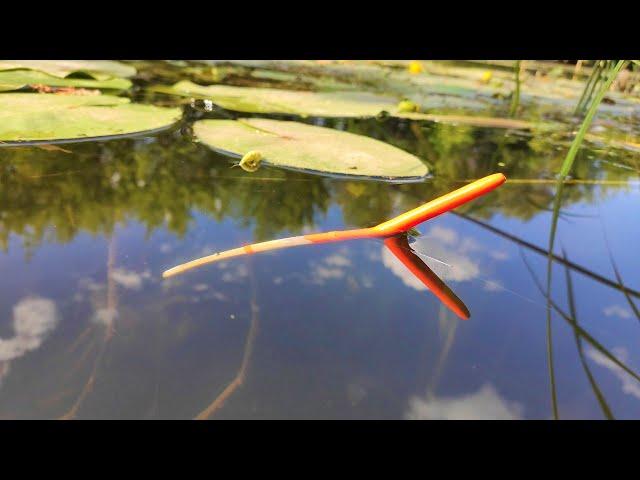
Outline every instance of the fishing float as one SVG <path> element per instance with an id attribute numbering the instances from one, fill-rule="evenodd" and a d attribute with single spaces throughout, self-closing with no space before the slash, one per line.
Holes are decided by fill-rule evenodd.
<path id="1" fill-rule="evenodd" d="M 202 266 L 208 264 L 229 259 L 235 257 L 296 246 L 343 241 L 354 239 L 377 238 L 386 238 L 403 233 L 415 226 L 430 219 L 456 208 L 481 196 L 493 190 L 501 185 L 506 181 L 506 177 L 499 172 L 482 178 L 391 219 L 373 227 L 359 229 L 335 231 L 303 235 L 251 244 L 202 257 L 173 267 L 163 272 L 163 278 L 168 278 Z"/>

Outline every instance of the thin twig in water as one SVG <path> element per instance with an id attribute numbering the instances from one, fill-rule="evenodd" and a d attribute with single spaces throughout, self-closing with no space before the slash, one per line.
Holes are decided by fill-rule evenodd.
<path id="1" fill-rule="evenodd" d="M 259 322 L 259 308 L 257 304 L 256 281 L 255 274 L 250 257 L 247 261 L 249 268 L 250 277 L 251 295 L 250 305 L 251 311 L 251 321 L 245 344 L 245 347 L 242 362 L 239 370 L 234 378 L 218 396 L 203 410 L 193 419 L 197 420 L 207 420 L 217 412 L 223 406 L 225 402 L 236 390 L 242 386 L 245 380 L 252 353 Z"/>
<path id="2" fill-rule="evenodd" d="M 70 410 L 60 417 L 60 420 L 70 420 L 75 418 L 80 407 L 93 388 L 99 367 L 102 359 L 107 349 L 109 342 L 113 336 L 113 323 L 116 318 L 110 317 L 104 339 L 96 356 L 93 367 L 88 379 Z M 116 241 L 115 234 L 110 237 L 109 242 L 107 265 L 107 309 L 109 313 L 117 311 L 117 303 L 118 303 L 115 280 L 113 274 L 116 252 Z"/>

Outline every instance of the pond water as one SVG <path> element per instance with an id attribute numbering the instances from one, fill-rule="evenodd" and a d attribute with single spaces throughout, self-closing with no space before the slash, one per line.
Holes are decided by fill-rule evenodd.
<path id="1" fill-rule="evenodd" d="M 640 371 L 640 319 L 629 302 L 640 302 L 640 260 L 635 242 L 639 240 L 640 158 L 634 150 L 591 144 L 581 150 L 564 193 L 556 240 L 551 296 L 558 309 L 550 308 L 535 281 L 546 287 L 548 245 L 557 172 L 569 146 L 566 141 L 501 129 L 395 119 L 377 120 L 307 118 L 300 121 L 371 136 L 427 159 L 433 174 L 423 181 L 401 184 L 330 177 L 263 166 L 254 174 L 232 167 L 233 160 L 192 141 L 190 128 L 194 118 L 224 118 L 228 114 L 185 105 L 186 119 L 171 129 L 148 136 L 47 146 L 3 147 L 0 156 L 0 418 L 77 418 L 344 419 L 553 418 L 552 397 L 555 390 L 559 418 L 640 418 L 640 382 L 632 376 Z M 162 271 L 194 258 L 249 243 L 306 233 L 372 226 L 474 180 L 498 171 L 507 175 L 508 182 L 487 196 L 418 226 L 420 234 L 410 239 L 412 248 L 466 305 L 471 317 L 463 321 L 445 306 L 377 239 L 298 247 L 228 260 L 163 280 Z M 550 380 L 547 321 L 550 325 L 554 389 Z M 574 312 L 578 326 L 557 311 Z M 160 95 L 145 100 L 159 103 L 171 101 Z"/>

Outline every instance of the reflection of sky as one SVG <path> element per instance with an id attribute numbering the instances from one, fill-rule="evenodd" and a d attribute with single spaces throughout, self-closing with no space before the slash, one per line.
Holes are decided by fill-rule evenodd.
<path id="1" fill-rule="evenodd" d="M 38 349 L 58 324 L 58 316 L 56 304 L 50 299 L 35 297 L 24 297 L 13 308 L 12 324 L 13 328 L 13 336 L 6 338 L 0 338 L 0 384 L 9 371 L 10 362 L 19 358 L 30 352 Z"/>
<path id="2" fill-rule="evenodd" d="M 640 400 L 640 385 L 626 372 L 603 354 L 591 347 L 587 352 L 587 356 L 591 359 L 598 365 L 607 369 L 621 382 L 623 392 Z M 623 347 L 612 348 L 612 353 L 619 359 L 627 363 L 629 359 L 629 352 Z"/>
<path id="3" fill-rule="evenodd" d="M 522 419 L 523 406 L 515 402 L 510 402 L 501 397 L 494 387 L 489 384 L 485 384 L 477 391 L 455 397 L 446 398 L 412 397 L 409 402 L 409 407 L 404 417 L 411 420 L 513 420 Z"/>
<path id="4" fill-rule="evenodd" d="M 415 240 L 410 246 L 434 272 L 444 281 L 460 282 L 472 280 L 478 278 L 480 274 L 480 269 L 478 263 L 472 259 L 475 253 L 484 250 L 472 237 L 459 238 L 455 230 L 439 226 L 435 226 L 427 229 L 426 233 Z M 406 285 L 418 290 L 426 289 L 425 285 L 414 277 L 394 255 L 387 249 L 383 247 L 382 254 L 383 263 L 402 279 Z"/>
<path id="5" fill-rule="evenodd" d="M 427 264 L 447 281 L 472 312 L 472 319 L 458 324 L 452 348 L 444 361 L 435 394 L 424 395 L 445 342 L 439 324 L 440 305 L 376 239 L 296 248 L 251 257 L 258 287 L 260 327 L 247 380 L 220 416 L 347 418 L 548 418 L 549 398 L 545 351 L 545 303 L 523 266 L 518 246 L 454 215 L 445 215 L 419 227 L 423 234 L 413 245 L 419 252 L 450 264 L 450 268 L 426 258 Z M 163 270 L 185 260 L 252 241 L 251 233 L 230 221 L 218 223 L 195 212 L 194 222 L 183 240 L 160 229 L 145 239 L 145 229 L 134 222 L 118 230 L 114 276 L 118 297 L 118 312 L 106 309 L 107 240 L 82 234 L 67 245 L 44 244 L 27 264 L 17 243 L 0 256 L 0 265 L 7 271 L 20 271 L 20 277 L 0 278 L 0 299 L 3 305 L 0 338 L 13 343 L 16 314 L 11 308 L 28 297 L 55 300 L 58 323 L 75 332 L 95 322 L 116 322 L 115 351 L 108 384 L 101 392 L 106 396 L 100 411 L 113 412 L 143 404 L 156 388 L 156 384 L 131 385 L 154 370 L 162 386 L 161 415 L 187 417 L 207 405 L 239 368 L 249 320 L 250 279 L 246 258 L 206 267 L 167 282 L 158 277 Z M 577 273 L 573 275 L 581 324 L 608 347 L 623 352 L 630 367 L 640 365 L 637 322 L 622 295 Z M 586 417 L 600 415 L 576 355 L 572 330 L 555 314 L 553 318 L 561 415 L 579 402 Z M 601 239 L 589 234 L 595 220 L 575 217 L 570 224 L 561 223 L 561 238 L 574 260 L 612 278 Z M 587 348 L 588 359 L 614 410 L 637 411 L 634 381 Z M 547 241 L 548 216 L 544 213 L 528 224 L 496 216 L 490 223 L 544 247 Z M 24 352 L 2 360 L 2 371 L 29 369 L 32 376 L 43 375 L 42 366 L 19 362 L 39 340 L 38 353 L 47 356 L 51 326 L 41 336 L 28 336 L 23 346 L 1 351 Z M 618 245 L 611 245 L 623 275 L 633 287 L 639 259 Z M 640 238 L 637 223 L 617 221 L 607 222 L 609 238 Z M 317 231 L 342 228 L 341 212 L 334 205 L 316 227 Z M 554 269 L 554 297 L 565 307 L 564 272 Z M 524 250 L 539 278 L 544 279 L 545 257 Z M 20 384 L 5 381 L 3 395 L 20 397 Z M 108 400 L 108 390 L 117 386 L 120 398 Z M 612 199 L 619 208 L 631 208 L 625 199 Z M 0 401 L 0 414 L 10 416 L 13 412 Z M 63 361 L 51 349 L 51 363 Z M 69 333 L 68 345 L 76 338 Z"/>

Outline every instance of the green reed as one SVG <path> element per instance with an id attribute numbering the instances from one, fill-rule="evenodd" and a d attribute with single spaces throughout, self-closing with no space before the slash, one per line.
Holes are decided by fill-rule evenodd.
<path id="1" fill-rule="evenodd" d="M 547 300 L 547 356 L 551 389 L 551 400 L 554 419 L 559 419 L 553 360 L 553 350 L 551 316 L 551 289 L 552 281 L 553 253 L 556 233 L 565 178 L 570 172 L 579 149 L 587 132 L 590 127 L 598 107 L 617 75 L 628 62 L 623 60 L 618 60 L 612 69 L 603 68 L 603 72 L 597 74 L 597 78 L 591 79 L 595 83 L 593 89 L 597 84 L 597 93 L 591 102 L 586 114 L 566 156 L 561 167 L 556 183 L 556 194 L 554 200 L 553 213 L 549 238 L 549 244 L 547 260 L 546 296 Z M 600 75 L 604 75 L 604 81 L 600 81 Z"/>

